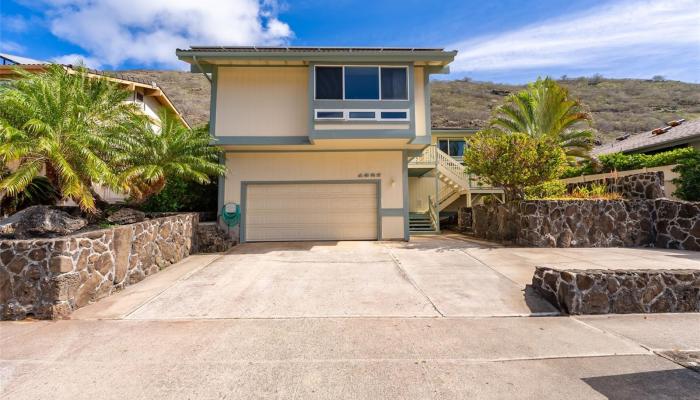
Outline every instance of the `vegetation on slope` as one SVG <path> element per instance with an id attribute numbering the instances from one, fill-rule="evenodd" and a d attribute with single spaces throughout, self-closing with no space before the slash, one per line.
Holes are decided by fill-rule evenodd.
<path id="1" fill-rule="evenodd" d="M 680 118 L 690 119 L 700 117 L 700 85 L 675 81 L 666 81 L 658 78 L 651 80 L 625 79 L 606 79 L 596 75 L 595 77 L 570 79 L 556 81 L 569 90 L 573 98 L 577 98 L 590 109 L 593 119 L 593 125 L 602 141 L 609 142 L 621 134 L 643 132 L 662 126 L 667 121 Z M 490 118 L 492 110 L 503 102 L 505 96 L 524 89 L 526 85 L 513 85 L 459 80 L 455 81 L 433 81 L 432 86 L 432 121 L 434 127 L 484 128 Z M 155 81 L 166 93 L 193 127 L 208 122 L 210 85 L 202 74 L 176 71 L 131 70 L 120 73 L 149 81 Z"/>

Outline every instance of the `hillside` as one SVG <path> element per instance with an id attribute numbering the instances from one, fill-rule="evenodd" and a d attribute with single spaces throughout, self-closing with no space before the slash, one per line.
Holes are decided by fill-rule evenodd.
<path id="1" fill-rule="evenodd" d="M 635 133 L 650 130 L 663 125 L 667 121 L 679 118 L 700 118 L 700 85 L 673 81 L 661 81 L 622 79 L 579 78 L 559 82 L 568 87 L 573 95 L 581 100 L 591 112 L 601 140 L 607 142 L 624 133 Z M 434 127 L 455 127 L 478 128 L 483 127 L 493 108 L 501 104 L 507 93 L 519 90 L 524 86 L 458 80 L 460 81 L 436 81 L 432 83 L 432 121 Z M 191 124 L 197 125 L 208 122 L 210 86 L 207 80 L 200 74 L 175 71 L 129 70 L 121 73 L 156 82 L 167 94 Z"/>

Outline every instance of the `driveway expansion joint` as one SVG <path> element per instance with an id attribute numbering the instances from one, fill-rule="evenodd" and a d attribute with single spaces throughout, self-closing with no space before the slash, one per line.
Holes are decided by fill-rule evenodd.
<path id="1" fill-rule="evenodd" d="M 400 261 L 392 251 L 390 247 L 385 246 L 398 271 L 400 276 L 406 281 L 419 293 L 428 301 L 434 310 L 434 311 L 438 313 L 440 317 L 445 317 L 445 314 L 439 310 L 437 306 L 429 296 L 421 289 L 410 275 L 402 266 Z"/>

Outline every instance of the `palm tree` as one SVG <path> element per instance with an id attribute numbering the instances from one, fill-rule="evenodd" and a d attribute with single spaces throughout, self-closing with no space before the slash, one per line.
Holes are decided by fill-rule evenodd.
<path id="1" fill-rule="evenodd" d="M 95 212 L 96 195 L 91 184 L 99 184 L 118 190 L 116 176 L 109 162 L 113 149 L 110 143 L 110 134 L 138 115 L 138 110 L 134 104 L 126 102 L 129 93 L 105 79 L 89 77 L 82 67 L 70 70 L 58 65 L 49 65 L 44 73 L 34 74 L 19 69 L 15 72 L 21 77 L 0 91 L 0 164 L 17 163 L 14 171 L 0 180 L 0 192 L 13 196 L 23 191 L 42 172 L 63 198 L 71 198 L 86 212 Z"/>
<path id="2" fill-rule="evenodd" d="M 491 128 L 506 133 L 524 133 L 536 138 L 548 137 L 555 138 L 564 150 L 569 160 L 577 158 L 588 158 L 594 135 L 591 129 L 591 117 L 578 100 L 571 99 L 567 89 L 558 85 L 552 78 L 540 79 L 529 85 L 527 89 L 508 96 L 505 104 L 497 108 L 490 123 Z"/>
<path id="3" fill-rule="evenodd" d="M 155 126 L 148 118 L 143 118 L 131 124 L 124 126 L 121 132 L 116 134 L 113 142 L 118 149 L 114 162 L 119 171 L 118 180 L 122 186 L 126 187 L 130 195 L 129 203 L 137 205 L 163 190 L 169 178 L 175 177 L 204 184 L 209 183 L 214 176 L 219 176 L 225 174 L 225 167 L 219 163 L 219 150 L 210 145 L 210 137 L 206 128 L 192 129 L 185 126 L 171 113 L 165 110 L 160 113 L 161 126 Z"/>

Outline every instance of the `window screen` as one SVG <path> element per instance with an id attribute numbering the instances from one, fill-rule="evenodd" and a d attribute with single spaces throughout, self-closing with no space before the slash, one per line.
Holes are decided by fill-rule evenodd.
<path id="1" fill-rule="evenodd" d="M 381 119 L 407 119 L 407 114 L 406 112 L 394 111 L 389 111 L 387 112 L 381 112 Z"/>
<path id="2" fill-rule="evenodd" d="M 349 112 L 349 118 L 352 119 L 374 119 L 376 115 L 375 112 L 369 111 L 353 111 Z"/>
<path id="3" fill-rule="evenodd" d="M 376 67 L 345 67 L 345 99 L 368 100 L 379 100 L 379 69 Z"/>
<path id="4" fill-rule="evenodd" d="M 317 111 L 316 116 L 316 118 L 323 119 L 343 119 L 343 112 L 341 111 Z"/>
<path id="5" fill-rule="evenodd" d="M 340 100 L 343 98 L 342 77 L 342 67 L 316 67 L 315 74 L 315 83 L 316 99 L 336 99 Z"/>
<path id="6" fill-rule="evenodd" d="M 381 67 L 381 92 L 383 100 L 407 100 L 407 72 L 406 68 Z"/>

